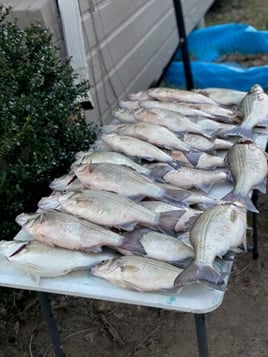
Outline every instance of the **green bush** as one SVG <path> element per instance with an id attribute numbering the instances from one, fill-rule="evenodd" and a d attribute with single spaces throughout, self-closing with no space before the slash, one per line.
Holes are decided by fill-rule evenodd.
<path id="1" fill-rule="evenodd" d="M 16 23 L 6 22 L 0 19 L 0 161 L 0 192 L 1 208 L 0 225 L 1 239 L 12 239 L 18 228 L 14 220 L 16 215 L 24 211 L 36 211 L 38 199 L 50 192 L 48 185 L 52 179 L 68 172 L 76 151 L 87 150 L 96 138 L 96 128 L 87 124 L 77 98 L 85 96 L 89 87 L 89 82 L 74 84 L 75 75 L 68 59 L 63 63 L 59 57 L 59 49 L 52 45 L 51 33 L 36 24 L 24 29 L 19 28 Z"/>

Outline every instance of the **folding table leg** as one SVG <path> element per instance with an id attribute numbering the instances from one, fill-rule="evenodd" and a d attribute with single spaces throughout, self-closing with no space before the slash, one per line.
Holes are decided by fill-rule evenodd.
<path id="1" fill-rule="evenodd" d="M 207 338 L 206 327 L 206 315 L 204 314 L 194 314 L 195 320 L 196 331 L 198 346 L 199 353 L 199 357 L 209 357 L 208 348 Z"/>
<path id="2" fill-rule="evenodd" d="M 257 216 L 258 214 L 254 212 L 252 214 L 252 222 L 253 238 L 252 255 L 253 259 L 258 259 L 259 255 L 258 248 L 258 224 L 257 220 L 258 218 Z M 252 199 L 252 201 L 256 208 L 257 208 L 258 197 L 258 193 L 255 189 L 253 192 Z"/>
<path id="3" fill-rule="evenodd" d="M 47 326 L 48 333 L 49 333 L 54 351 L 56 357 L 64 357 L 65 355 L 63 348 L 61 344 L 60 339 L 55 321 L 54 320 L 52 314 L 50 302 L 48 298 L 48 294 L 44 292 L 37 292 L 37 296 L 38 296 L 42 314 Z"/>

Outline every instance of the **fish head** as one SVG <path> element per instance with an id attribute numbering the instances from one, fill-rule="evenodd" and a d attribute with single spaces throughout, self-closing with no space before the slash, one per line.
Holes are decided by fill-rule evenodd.
<path id="1" fill-rule="evenodd" d="M 68 186 L 75 178 L 75 174 L 73 173 L 68 173 L 58 178 L 55 178 L 49 185 L 50 189 L 54 190 L 58 191 L 56 190 L 62 191 L 60 190 L 65 190 L 66 186 Z"/>
<path id="2" fill-rule="evenodd" d="M 91 273 L 96 276 L 105 277 L 106 277 L 112 274 L 118 270 L 119 269 L 121 269 L 122 263 L 121 265 L 121 260 L 117 258 L 114 259 L 106 260 L 105 260 L 99 263 L 93 267 L 91 269 Z"/>
<path id="3" fill-rule="evenodd" d="M 42 209 L 47 210 L 51 210 L 59 208 L 60 204 L 60 202 L 67 200 L 72 194 L 73 196 L 73 192 L 62 193 L 60 192 L 56 192 L 56 193 L 51 195 L 47 197 L 43 197 L 39 200 L 38 205 L 39 208 Z"/>
<path id="4" fill-rule="evenodd" d="M 22 213 L 18 215 L 15 219 L 16 223 L 20 225 L 22 227 L 32 227 L 36 220 L 40 217 L 40 213 L 38 212 L 34 213 Z"/>
<path id="5" fill-rule="evenodd" d="M 4 241 L 4 240 L 0 242 L 0 254 L 8 259 L 19 253 L 21 251 L 29 244 L 29 242 L 25 242 L 21 241 L 22 242 L 14 241 Z"/>

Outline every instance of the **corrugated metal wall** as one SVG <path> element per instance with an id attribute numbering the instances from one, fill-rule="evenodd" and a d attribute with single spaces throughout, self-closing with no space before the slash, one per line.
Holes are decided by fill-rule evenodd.
<path id="1" fill-rule="evenodd" d="M 94 110 L 88 112 L 87 117 L 89 121 L 106 123 L 110 121 L 112 109 L 118 105 L 118 100 L 126 97 L 128 93 L 146 89 L 159 79 L 163 70 L 169 61 L 178 44 L 178 37 L 173 4 L 173 0 L 78 0 L 81 17 L 90 81 L 92 88 L 92 95 L 95 105 Z M 36 21 L 47 27 L 52 31 L 55 43 L 64 50 L 63 38 L 61 33 L 59 15 L 57 8 L 56 0 L 10 0 L 5 2 L 12 6 L 12 17 L 18 19 L 18 23 L 24 26 Z M 182 0 L 187 34 L 195 27 L 211 5 L 214 0 Z"/>

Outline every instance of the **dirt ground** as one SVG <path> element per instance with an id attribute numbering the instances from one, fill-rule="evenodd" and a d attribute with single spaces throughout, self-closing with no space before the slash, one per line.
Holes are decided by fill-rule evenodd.
<path id="1" fill-rule="evenodd" d="M 129 357 L 171 357 L 176 356 L 193 357 L 198 355 L 194 321 L 193 315 L 159 309 L 64 296 L 50 295 L 53 315 L 57 323 L 63 346 L 67 357 L 100 356 Z M 250 252 L 241 254 L 236 258 L 223 303 L 218 309 L 207 316 L 207 328 L 210 356 L 221 357 L 229 356 L 258 357 L 267 356 L 268 352 L 268 266 L 268 222 L 267 218 L 268 210 L 267 196 L 260 193 L 259 200 L 258 230 L 259 234 L 259 259 L 253 260 Z M 2 288 L 0 304 L 0 357 L 21 357 L 25 356 L 44 357 L 54 356 L 47 330 L 39 310 L 38 300 L 34 293 Z M 207 16 L 206 23 L 210 24 L 226 22 L 246 22 L 258 28 L 267 29 L 268 23 L 259 22 L 262 15 L 267 22 L 267 0 L 247 1 L 239 1 L 219 0 Z"/>

